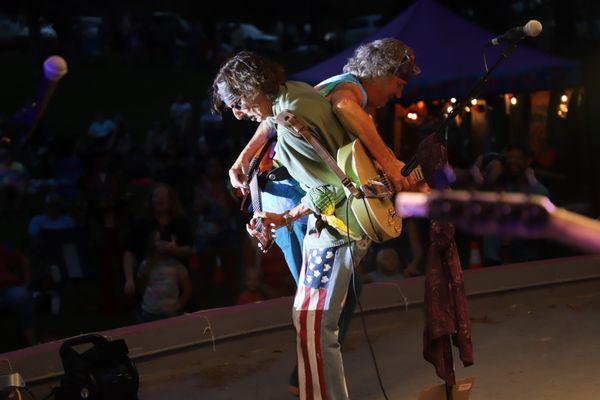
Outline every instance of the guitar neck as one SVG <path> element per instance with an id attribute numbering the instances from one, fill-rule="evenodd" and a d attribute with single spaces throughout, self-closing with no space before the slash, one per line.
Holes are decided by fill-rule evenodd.
<path id="1" fill-rule="evenodd" d="M 256 212 L 254 213 L 263 211 L 262 204 L 261 194 L 261 190 L 258 183 L 258 174 L 255 172 L 250 180 L 249 185 L 253 211 Z M 262 232 L 262 219 L 258 218 L 255 224 L 255 228 L 258 232 Z"/>
<path id="2" fill-rule="evenodd" d="M 451 191 L 446 192 L 432 191 L 429 195 L 422 193 L 400 193 L 396 195 L 395 204 L 396 211 L 403 217 L 433 218 L 445 220 L 455 224 L 460 229 L 474 234 L 485 235 L 498 235 L 517 236 L 527 238 L 550 238 L 591 252 L 600 252 L 600 221 L 589 218 L 555 206 L 545 196 L 510 193 Z"/>
<path id="3" fill-rule="evenodd" d="M 561 208 L 557 208 L 551 215 L 550 225 L 548 229 L 548 236 L 553 239 L 569 244 L 573 246 L 594 252 L 600 252 L 600 221 L 583 216 Z"/>

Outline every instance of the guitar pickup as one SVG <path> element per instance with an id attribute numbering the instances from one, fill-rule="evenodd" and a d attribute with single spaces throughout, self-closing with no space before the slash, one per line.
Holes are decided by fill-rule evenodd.
<path id="1" fill-rule="evenodd" d="M 367 183 L 362 185 L 361 189 L 367 198 L 383 198 L 392 199 L 393 193 L 388 187 L 388 186 L 381 182 L 371 179 Z"/>

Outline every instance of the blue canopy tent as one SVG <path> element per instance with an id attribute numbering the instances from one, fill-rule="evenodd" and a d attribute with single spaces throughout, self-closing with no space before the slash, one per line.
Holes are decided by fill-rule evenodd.
<path id="1" fill-rule="evenodd" d="M 404 93 L 403 99 L 412 100 L 459 97 L 467 94 L 469 90 L 484 72 L 482 54 L 485 44 L 494 34 L 460 17 L 432 0 L 419 0 L 378 31 L 366 38 L 363 42 L 369 42 L 376 39 L 388 37 L 398 38 L 414 49 L 422 73 L 411 80 Z M 580 70 L 578 62 L 553 56 L 538 50 L 527 47 L 525 40 L 519 46 L 515 53 L 498 68 L 490 79 L 483 94 L 495 94 L 509 92 L 518 92 L 574 86 L 580 82 Z M 310 68 L 292 75 L 293 79 L 315 84 L 331 76 L 341 73 L 343 66 L 354 51 L 354 46 Z M 492 65 L 500 55 L 504 45 L 487 49 L 488 65 Z"/>

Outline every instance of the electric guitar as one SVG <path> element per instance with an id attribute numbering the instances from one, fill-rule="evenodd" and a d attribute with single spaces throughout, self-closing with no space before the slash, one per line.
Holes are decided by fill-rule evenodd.
<path id="1" fill-rule="evenodd" d="M 370 239 L 376 242 L 383 242 L 399 236 L 402 230 L 402 218 L 396 211 L 393 200 L 395 189 L 393 184 L 379 166 L 371 157 L 362 143 L 357 139 L 339 149 L 337 155 L 337 164 L 362 192 L 362 197 L 358 198 L 352 195 L 345 189 L 350 202 L 350 206 L 361 228 Z M 410 175 L 417 182 L 424 179 L 421 168 L 417 166 Z"/>
<path id="2" fill-rule="evenodd" d="M 445 220 L 454 224 L 459 229 L 478 235 L 496 234 L 529 238 L 544 238 L 553 239 L 589 251 L 600 252 L 600 221 L 583 216 L 555 206 L 547 197 L 538 195 L 528 195 L 520 193 L 475 192 L 459 191 L 433 191 L 429 194 L 419 193 L 398 193 L 395 198 L 395 207 L 397 214 L 403 217 L 426 217 Z"/>
<path id="3" fill-rule="evenodd" d="M 250 200 L 252 213 L 263 211 L 262 202 L 262 184 L 260 181 L 273 167 L 272 153 L 276 142 L 275 136 L 266 142 L 255 154 L 249 163 L 248 176 L 248 185 L 250 190 L 242 202 L 242 210 L 249 209 L 248 202 Z M 254 229 L 262 234 L 256 238 L 260 244 L 261 251 L 266 252 L 272 246 L 273 242 L 270 234 L 267 229 L 265 230 L 262 223 L 262 219 L 259 218 L 255 220 Z"/>

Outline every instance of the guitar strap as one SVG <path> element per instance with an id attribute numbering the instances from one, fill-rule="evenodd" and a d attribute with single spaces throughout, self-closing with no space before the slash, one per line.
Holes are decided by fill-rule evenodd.
<path id="1" fill-rule="evenodd" d="M 314 136 L 309 126 L 299 117 L 286 110 L 284 110 L 275 117 L 275 122 L 283 126 L 295 135 L 302 137 L 311 145 L 319 156 L 332 170 L 339 178 L 344 187 L 346 187 L 355 198 L 363 198 L 363 193 L 340 168 L 331 155 Z"/>
<path id="2" fill-rule="evenodd" d="M 268 140 L 262 148 L 258 155 L 255 158 L 249 167 L 248 171 L 247 176 L 252 177 L 255 172 L 255 171 L 260 165 L 263 159 L 266 154 L 270 149 L 270 146 L 272 142 L 276 140 L 276 136 L 273 136 Z"/>

